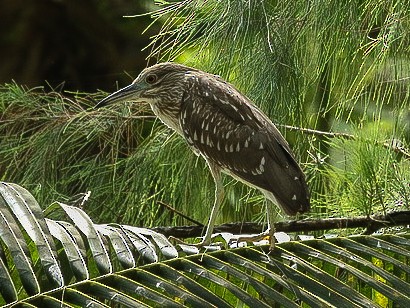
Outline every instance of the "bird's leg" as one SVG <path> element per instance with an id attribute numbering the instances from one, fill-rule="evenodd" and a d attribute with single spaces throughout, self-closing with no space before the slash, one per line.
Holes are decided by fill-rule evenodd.
<path id="1" fill-rule="evenodd" d="M 215 198 L 214 203 L 207 226 L 205 234 L 201 242 L 194 244 L 189 244 L 193 246 L 200 247 L 207 246 L 211 244 L 211 238 L 213 231 L 216 218 L 219 211 L 220 206 L 223 200 L 224 194 L 224 189 L 222 181 L 222 177 L 220 167 L 207 160 L 215 185 Z M 170 238 L 182 244 L 186 244 L 182 240 L 175 238 L 171 236 Z"/>
<path id="2" fill-rule="evenodd" d="M 205 246 L 210 244 L 216 218 L 219 211 L 220 206 L 223 200 L 224 194 L 224 189 L 222 181 L 222 177 L 221 172 L 219 167 L 211 162 L 207 161 L 213 178 L 215 183 L 215 195 L 214 204 L 210 216 L 204 237 L 200 243 L 196 244 L 196 246 Z"/>
<path id="3" fill-rule="evenodd" d="M 268 232 L 270 244 L 269 250 L 273 250 L 275 246 L 275 236 L 274 238 L 275 228 L 274 223 L 276 215 L 274 210 L 272 202 L 269 200 L 267 200 L 266 209 L 267 207 L 267 213 L 268 229 L 265 231 Z"/>
<path id="4" fill-rule="evenodd" d="M 269 250 L 273 250 L 275 246 L 275 239 L 274 234 L 275 230 L 274 223 L 276 215 L 273 206 L 272 202 L 269 200 L 267 200 L 266 208 L 267 210 L 267 218 L 268 226 L 266 230 L 265 231 L 255 235 L 242 235 L 237 238 L 238 243 L 242 241 L 249 242 L 253 242 L 258 241 L 268 236 L 269 237 L 270 247 L 269 245 Z"/>

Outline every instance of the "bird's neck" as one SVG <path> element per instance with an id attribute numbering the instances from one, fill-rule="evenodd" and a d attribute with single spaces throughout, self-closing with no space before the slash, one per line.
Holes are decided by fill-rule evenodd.
<path id="1" fill-rule="evenodd" d="M 150 102 L 150 104 L 151 108 L 154 113 L 164 124 L 172 129 L 181 135 L 183 135 L 183 134 L 179 121 L 179 116 L 180 110 L 179 106 L 175 105 L 171 106 L 168 104 L 164 107 L 162 102 Z"/>

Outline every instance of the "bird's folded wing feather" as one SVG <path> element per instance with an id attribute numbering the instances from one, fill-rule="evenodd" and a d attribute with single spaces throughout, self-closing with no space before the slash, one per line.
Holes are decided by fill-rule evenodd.
<path id="1" fill-rule="evenodd" d="M 294 214 L 299 211 L 305 211 L 308 207 L 308 193 L 303 173 L 296 161 L 286 141 L 270 120 L 244 96 L 231 85 L 221 80 L 206 76 L 197 77 L 193 76 L 189 89 L 184 95 L 180 117 L 180 124 L 184 135 L 189 144 L 193 147 L 208 160 L 218 165 L 226 172 L 255 187 L 271 192 L 288 214 Z"/>

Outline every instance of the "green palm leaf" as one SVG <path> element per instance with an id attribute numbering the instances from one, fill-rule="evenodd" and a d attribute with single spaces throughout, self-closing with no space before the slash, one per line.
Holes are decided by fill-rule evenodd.
<path id="1" fill-rule="evenodd" d="M 0 291 L 3 304 L 17 303 L 24 306 L 79 306 L 93 305 L 100 307 L 116 304 L 132 307 L 164 306 L 168 307 L 199 306 L 231 307 L 240 305 L 266 307 L 277 305 L 288 307 L 308 306 L 363 307 L 375 307 L 389 303 L 405 307 L 410 305 L 410 269 L 408 262 L 410 255 L 410 234 L 356 236 L 283 242 L 277 245 L 273 251 L 268 251 L 268 246 L 255 246 L 186 255 L 181 245 L 174 246 L 163 235 L 147 229 L 115 224 L 95 224 L 82 209 L 57 202 L 46 211 L 47 215 L 63 213 L 68 221 L 45 218 L 42 211 L 38 211 L 38 203 L 28 191 L 15 184 L 2 182 L 0 202 L 3 220 L 1 238 L 4 244 L 4 251 L 0 271 L 1 276 Z M 60 286 L 55 286 L 55 276 L 50 273 L 50 262 L 64 278 Z M 25 235 L 34 232 L 43 239 L 48 238 L 48 247 L 55 247 L 45 250 L 41 242 Z M 15 213 L 24 213 L 24 219 L 19 219 Z M 45 223 L 36 222 L 42 219 Z"/>

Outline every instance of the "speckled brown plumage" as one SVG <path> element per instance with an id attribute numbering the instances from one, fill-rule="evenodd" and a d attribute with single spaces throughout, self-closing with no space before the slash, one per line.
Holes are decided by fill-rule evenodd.
<path id="1" fill-rule="evenodd" d="M 206 159 L 216 183 L 216 199 L 205 238 L 204 243 L 209 243 L 217 211 L 223 196 L 223 188 L 220 176 L 221 171 L 226 173 L 251 186 L 260 189 L 266 197 L 281 207 L 287 215 L 292 215 L 309 211 L 309 194 L 304 175 L 287 143 L 270 119 L 234 87 L 217 76 L 189 67 L 172 63 L 161 63 L 145 69 L 131 85 L 112 94 L 100 102 L 97 107 L 124 100 L 149 103 L 157 116 L 168 126 L 180 134 L 196 152 Z"/>

